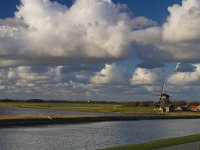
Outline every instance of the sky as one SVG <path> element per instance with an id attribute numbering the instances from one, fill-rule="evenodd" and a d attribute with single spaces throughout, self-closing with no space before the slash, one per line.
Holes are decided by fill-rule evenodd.
<path id="1" fill-rule="evenodd" d="M 4 1 L 0 1 L 0 98 L 26 99 L 33 98 L 68 100 L 94 100 L 117 101 L 158 100 L 162 84 L 165 80 L 166 84 L 165 92 L 171 95 L 171 100 L 176 100 L 199 101 L 200 93 L 200 28 L 200 1 L 196 0 L 91 0 L 12 0 L 12 2 Z"/>

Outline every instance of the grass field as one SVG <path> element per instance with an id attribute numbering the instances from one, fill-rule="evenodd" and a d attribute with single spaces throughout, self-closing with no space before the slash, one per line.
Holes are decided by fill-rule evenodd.
<path id="1" fill-rule="evenodd" d="M 102 150 L 150 150 L 160 148 L 171 146 L 182 144 L 189 143 L 193 142 L 200 141 L 200 134 L 195 134 L 197 135 L 193 135 L 181 137 L 177 137 L 173 138 L 165 139 L 149 142 L 144 143 L 140 144 L 136 144 L 132 145 L 122 146 L 110 148 L 104 149 Z"/>
<path id="2" fill-rule="evenodd" d="M 43 102 L 36 102 L 38 103 L 32 102 L 0 102 L 0 107 L 16 107 L 25 108 L 44 109 L 63 110 L 73 111 L 77 111 L 96 112 L 106 112 L 119 113 L 138 114 L 158 114 L 161 112 L 157 110 L 155 110 L 151 107 L 129 107 L 119 103 L 109 104 L 105 104 L 87 103 L 75 103 L 63 102 L 59 103 Z M 195 115 L 200 115 L 200 112 L 171 112 L 166 114 L 171 115 L 177 116 L 180 115 L 182 116 Z"/>
<path id="3" fill-rule="evenodd" d="M 159 111 L 152 109 L 154 108 L 146 107 L 129 107 L 125 106 L 122 104 L 102 104 L 84 103 L 46 103 L 40 102 L 42 103 L 23 102 L 0 102 L 0 107 L 17 107 L 26 108 L 45 109 L 63 110 L 76 111 L 80 111 L 99 112 L 105 112 L 124 113 L 134 113 L 151 114 L 155 114 L 159 113 Z"/>

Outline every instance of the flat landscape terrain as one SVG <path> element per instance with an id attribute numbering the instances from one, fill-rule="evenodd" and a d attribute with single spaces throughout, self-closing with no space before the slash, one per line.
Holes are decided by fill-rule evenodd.
<path id="1" fill-rule="evenodd" d="M 44 109 L 62 110 L 75 111 L 80 111 L 99 112 L 125 113 L 132 114 L 132 113 L 137 114 L 157 114 L 160 112 L 157 110 L 155 110 L 151 107 L 130 107 L 126 106 L 123 104 L 104 104 L 86 103 L 75 103 L 61 102 L 63 103 L 40 102 L 34 103 L 36 102 L 0 102 L 0 107 L 14 107 L 25 108 Z"/>
<path id="2" fill-rule="evenodd" d="M 124 104 L 116 103 L 79 103 L 61 102 L 0 102 L 0 107 L 19 108 L 25 108 L 40 109 L 59 110 L 74 111 L 93 112 L 104 112 L 120 114 L 154 114 L 156 115 L 161 114 L 160 111 L 157 110 L 152 107 L 131 107 Z M 174 112 L 166 113 L 167 115 L 178 116 L 200 116 L 200 112 L 193 112 L 181 111 L 177 111 L 179 112 Z"/>

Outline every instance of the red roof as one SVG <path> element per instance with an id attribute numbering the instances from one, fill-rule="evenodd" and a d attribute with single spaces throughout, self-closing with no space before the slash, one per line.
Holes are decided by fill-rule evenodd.
<path id="1" fill-rule="evenodd" d="M 199 106 L 195 105 L 190 105 L 189 108 L 191 109 L 195 109 Z"/>

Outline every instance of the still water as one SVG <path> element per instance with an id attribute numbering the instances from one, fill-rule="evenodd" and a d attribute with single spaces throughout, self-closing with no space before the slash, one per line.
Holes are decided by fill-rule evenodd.
<path id="1" fill-rule="evenodd" d="M 21 114 L 32 115 L 38 116 L 38 115 L 42 116 L 43 115 L 70 115 L 68 116 L 74 115 L 72 116 L 76 115 L 89 116 L 87 115 L 103 116 L 116 115 L 118 114 L 110 113 L 102 113 L 90 112 L 74 111 L 58 110 L 41 109 L 22 108 L 14 108 L 4 107 L 0 107 L 0 115 L 17 115 Z"/>
<path id="2" fill-rule="evenodd" d="M 193 119 L 189 120 L 185 119 L 186 120 L 154 120 L 138 121 L 110 122 L 88 123 L 81 124 L 61 125 L 51 126 L 31 127 L 9 128 L 0 128 L 0 150 L 93 150 L 106 147 L 142 142 L 147 141 L 170 137 L 187 135 L 192 134 L 200 133 L 200 129 L 199 127 L 200 123 L 200 119 Z"/>
<path id="3" fill-rule="evenodd" d="M 112 113 L 94 112 L 90 112 L 76 111 L 58 110 L 40 109 L 22 108 L 3 107 L 2 107 L 0 107 L 0 115 L 24 115 L 22 114 L 39 116 L 48 115 L 58 115 L 73 116 L 77 116 L 75 115 L 82 116 L 86 116 L 90 115 L 95 116 L 153 116 L 150 114 L 126 114 Z M 155 116 L 160 116 L 158 115 L 152 115 Z"/>

